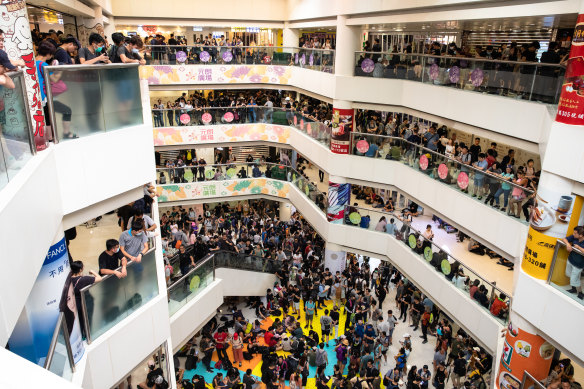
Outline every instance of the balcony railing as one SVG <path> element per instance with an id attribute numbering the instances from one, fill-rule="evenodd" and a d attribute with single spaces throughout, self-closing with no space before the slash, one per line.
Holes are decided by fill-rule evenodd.
<path id="1" fill-rule="evenodd" d="M 325 122 L 318 121 L 316 117 L 278 107 L 253 106 L 247 105 L 246 106 L 228 107 L 183 108 L 169 109 L 152 109 L 152 115 L 154 127 L 193 126 L 227 124 L 238 124 L 261 123 L 292 126 L 328 147 L 330 143 L 331 129 Z"/>
<path id="2" fill-rule="evenodd" d="M 326 213 L 327 203 L 326 196 L 321 193 L 316 185 L 296 171 L 292 167 L 281 164 L 258 162 L 252 162 L 248 163 L 241 163 L 187 166 L 157 169 L 157 185 L 188 183 L 210 181 L 218 181 L 260 178 L 268 178 L 293 183 L 312 202 L 322 211 Z"/>
<path id="3" fill-rule="evenodd" d="M 447 86 L 468 91 L 491 94 L 532 101 L 539 101 L 550 104 L 557 104 L 559 97 L 566 67 L 561 65 L 519 61 L 504 61 L 479 58 L 470 58 L 416 54 L 369 52 L 355 52 L 355 76 L 386 78 L 408 80 L 436 85 Z"/>
<path id="4" fill-rule="evenodd" d="M 125 278 L 119 279 L 113 275 L 106 275 L 100 283 L 89 285 L 81 290 L 82 316 L 87 342 L 90 343 L 158 295 L 159 292 L 157 278 L 154 241 L 150 239 L 148 252 L 144 255 L 140 263 L 130 261 L 126 268 L 127 274 Z"/>
<path id="5" fill-rule="evenodd" d="M 268 65 L 295 66 L 334 74 L 334 63 L 335 51 L 331 49 L 315 49 L 292 47 L 255 46 L 212 46 L 196 45 L 182 46 L 155 45 L 146 47 L 149 53 L 146 57 L 147 64 L 154 65 L 206 64 L 241 65 Z"/>
<path id="6" fill-rule="evenodd" d="M 55 142 L 66 140 L 143 124 L 143 113 L 138 68 L 138 64 L 109 64 L 107 65 L 44 66 L 43 70 L 46 83 L 48 107 Z"/>
<path id="7" fill-rule="evenodd" d="M 169 316 L 173 315 L 177 312 L 215 280 L 215 270 L 218 268 L 230 268 L 275 274 L 281 267 L 281 262 L 268 258 L 226 251 L 216 251 L 209 254 L 202 259 L 190 270 L 175 281 L 168 287 L 169 309 Z M 188 253 L 192 252 L 192 246 L 188 246 L 185 251 Z M 169 261 L 170 263 L 177 262 L 177 255 Z"/>
<path id="8" fill-rule="evenodd" d="M 566 270 L 568 263 L 568 258 L 571 253 L 567 251 L 567 246 L 562 240 L 558 239 L 556 243 L 547 282 L 553 287 L 565 294 L 580 304 L 584 305 L 584 300 L 578 296 L 578 293 L 572 293 L 568 290 L 572 288 L 569 281 L 573 273 L 575 278 L 581 279 L 582 275 L 581 269 L 572 266 L 573 271 L 567 273 Z M 584 256 L 584 251 L 572 244 L 572 252 L 576 255 Z"/>
<path id="9" fill-rule="evenodd" d="M 69 335 L 63 313 L 60 313 L 55 329 L 46 359 L 45 358 L 44 368 L 61 377 L 68 380 L 72 380 L 72 376 L 75 371 L 75 366 Z"/>
<path id="10" fill-rule="evenodd" d="M 0 131 L 0 190 L 5 187 L 36 152 L 36 148 L 34 142 L 33 129 L 31 123 L 24 76 L 22 71 L 5 73 L 5 76 L 10 78 L 14 84 L 15 88 L 2 87 L 0 91 L 0 104 L 3 108 L 2 114 L 3 118 Z"/>
<path id="11" fill-rule="evenodd" d="M 471 165 L 464 164 L 455 159 L 431 150 L 421 145 L 409 142 L 402 138 L 362 133 L 351 133 L 352 144 L 351 153 L 355 155 L 392 160 L 397 161 L 422 173 L 427 175 L 431 178 L 451 187 L 460 189 L 461 193 L 484 203 L 491 202 L 489 195 L 494 187 L 500 190 L 493 194 L 493 205 L 502 204 L 506 214 L 527 225 L 528 221 L 520 218 L 521 212 L 521 205 L 524 199 L 533 195 L 534 191 L 516 184 L 510 179 L 481 170 Z M 514 190 L 521 199 L 520 202 L 512 196 Z M 513 213 L 509 212 L 511 204 L 518 210 Z M 499 201 L 503 194 L 503 202 Z M 504 174 L 505 168 L 501 167 Z"/>
<path id="12" fill-rule="evenodd" d="M 508 309 L 503 309 L 495 316 L 491 312 L 492 305 L 504 292 L 496 286 L 496 283 L 487 280 L 455 258 L 430 240 L 425 238 L 422 232 L 418 230 L 409 222 L 397 214 L 352 206 L 345 206 L 343 220 L 345 225 L 361 228 L 380 233 L 385 233 L 407 245 L 412 251 L 420 257 L 422 261 L 444 275 L 445 278 L 452 282 L 454 286 L 468 294 L 475 280 L 479 280 L 477 287 L 484 286 L 486 290 L 484 301 L 480 302 L 476 298 L 476 294 L 472 300 L 487 310 L 503 324 L 508 320 Z M 377 224 L 382 217 L 385 217 L 390 233 L 376 230 Z M 504 302 L 507 308 L 511 303 L 513 298 L 507 297 Z M 394 225 L 389 224 L 393 218 Z"/>

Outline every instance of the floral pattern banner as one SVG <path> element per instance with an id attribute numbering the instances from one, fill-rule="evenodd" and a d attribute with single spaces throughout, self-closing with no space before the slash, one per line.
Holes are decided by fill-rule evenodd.
<path id="1" fill-rule="evenodd" d="M 240 142 L 263 141 L 286 144 L 290 136 L 290 128 L 286 126 L 274 125 L 262 123 L 257 123 L 253 124 L 236 124 L 224 125 L 204 126 L 162 127 L 153 129 L 154 139 L 154 145 L 159 146 L 182 145 L 198 143 L 227 143 Z"/>
<path id="2" fill-rule="evenodd" d="M 280 84 L 284 85 L 289 84 L 292 73 L 292 68 L 286 66 L 264 65 L 162 65 L 158 66 L 140 66 L 140 77 L 147 80 L 150 85 L 178 83 L 186 84 L 217 83 L 261 83 Z"/>
<path id="3" fill-rule="evenodd" d="M 263 178 L 255 179 L 230 180 L 220 181 L 208 181 L 179 184 L 160 185 L 156 187 L 159 202 L 166 202 L 205 198 L 255 195 L 268 195 L 283 198 L 288 198 L 289 191 L 289 187 L 287 182 Z"/>

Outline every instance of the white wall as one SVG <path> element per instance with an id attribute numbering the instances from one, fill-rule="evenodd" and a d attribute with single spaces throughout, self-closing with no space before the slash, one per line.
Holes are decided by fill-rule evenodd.
<path id="1" fill-rule="evenodd" d="M 38 275 L 48 250 L 60 228 L 62 211 L 61 194 L 57 189 L 58 181 L 55 159 L 54 146 L 33 157 L 0 193 L 0 244 L 5 271 L 0 273 L 0 338 L 0 344 L 6 344 Z"/>
<path id="2" fill-rule="evenodd" d="M 155 180 L 155 169 L 154 152 L 147 152 L 154 149 L 151 129 L 146 125 L 140 125 L 105 133 L 101 133 L 70 141 L 61 142 L 55 146 L 55 152 L 56 170 L 59 176 L 59 190 L 62 194 L 62 204 L 63 214 L 68 214 L 119 194 L 143 185 Z"/>
<path id="3" fill-rule="evenodd" d="M 273 288 L 275 282 L 277 282 L 277 278 L 274 274 L 249 271 L 227 268 L 219 268 L 215 270 L 216 278 L 221 280 L 222 290 L 223 296 L 263 296 L 266 294 L 266 290 Z"/>
<path id="4" fill-rule="evenodd" d="M 584 339 L 581 328 L 584 321 L 584 306 L 542 281 L 533 278 L 520 270 L 514 294 L 513 310 L 532 325 L 538 329 L 546 339 L 549 339 L 574 356 L 579 359 L 578 365 L 584 363 Z"/>
<path id="5" fill-rule="evenodd" d="M 193 332 L 206 323 L 207 319 L 214 314 L 217 309 L 223 304 L 223 281 L 220 279 L 216 279 L 198 295 L 194 299 L 190 301 L 170 318 L 170 322 L 172 343 L 177 346 L 183 343 Z M 169 312 L 166 312 L 166 318 Z"/>
<path id="6" fill-rule="evenodd" d="M 111 387 L 122 379 L 166 340 L 170 335 L 170 324 L 168 319 L 168 312 L 167 295 L 163 294 L 158 296 L 146 304 L 86 347 L 86 354 L 83 358 L 87 358 L 84 372 L 75 372 L 76 375 L 86 373 L 83 377 L 83 388 L 88 389 L 94 388 L 98 389 Z"/>
<path id="7" fill-rule="evenodd" d="M 584 143 L 584 132 L 582 126 L 570 125 L 557 122 L 552 123 L 543 165 L 544 170 L 548 171 L 573 180 L 582 183 L 584 182 L 584 149 L 582 146 Z"/>

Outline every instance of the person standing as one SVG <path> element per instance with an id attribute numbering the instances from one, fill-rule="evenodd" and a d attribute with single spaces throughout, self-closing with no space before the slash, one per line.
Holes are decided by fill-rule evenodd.
<path id="1" fill-rule="evenodd" d="M 228 356 L 226 350 L 228 346 L 228 334 L 225 328 L 221 327 L 214 335 L 215 345 L 216 350 L 219 361 L 228 360 Z"/>
<path id="2" fill-rule="evenodd" d="M 208 372 L 213 372 L 213 368 L 211 368 L 210 364 L 213 352 L 214 347 L 213 343 L 211 339 L 205 335 L 204 335 L 200 343 L 200 350 L 203 352 L 204 356 L 202 360 L 202 362 Z"/>
<path id="3" fill-rule="evenodd" d="M 579 299 L 583 299 L 584 295 L 582 291 L 581 282 L 581 274 L 584 267 L 584 226 L 578 226 L 574 228 L 573 234 L 567 237 L 562 240 L 566 246 L 566 249 L 569 253 L 568 259 L 566 266 L 565 275 L 570 278 L 570 284 L 571 288 L 567 291 L 570 293 L 577 294 Z"/>
<path id="4" fill-rule="evenodd" d="M 98 259 L 100 275 L 105 276 L 111 274 L 115 275 L 118 278 L 124 278 L 127 274 L 126 268 L 127 264 L 127 259 L 120 251 L 120 246 L 118 241 L 114 239 L 108 239 L 106 242 L 106 250 L 100 254 Z M 120 266 L 121 263 L 122 270 L 117 270 Z"/>

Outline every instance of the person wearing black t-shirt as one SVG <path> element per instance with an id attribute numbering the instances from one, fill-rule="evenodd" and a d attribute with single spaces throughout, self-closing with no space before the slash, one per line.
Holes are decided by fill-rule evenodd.
<path id="1" fill-rule="evenodd" d="M 100 275 L 105 276 L 111 274 L 115 275 L 118 278 L 126 277 L 127 274 L 126 269 L 127 261 L 120 250 L 118 241 L 114 239 L 108 239 L 106 242 L 106 250 L 100 254 L 98 261 L 99 265 L 99 271 Z M 117 269 L 121 266 L 120 270 Z"/>
<path id="2" fill-rule="evenodd" d="M 179 265 L 181 272 L 183 276 L 187 274 L 190 270 L 190 266 L 195 266 L 195 263 L 193 258 L 191 254 L 190 253 L 186 253 L 184 245 L 181 245 L 179 251 L 180 249 L 179 260 Z"/>

